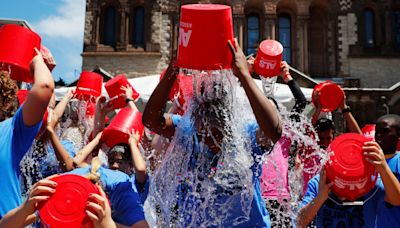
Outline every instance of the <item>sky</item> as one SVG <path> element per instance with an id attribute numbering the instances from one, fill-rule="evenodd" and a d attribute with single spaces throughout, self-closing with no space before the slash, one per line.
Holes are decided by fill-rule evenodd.
<path id="1" fill-rule="evenodd" d="M 53 72 L 54 79 L 57 81 L 60 77 L 68 83 L 73 81 L 79 77 L 81 71 L 82 61 L 81 54 L 83 50 L 83 39 L 84 29 L 85 7 L 86 5 L 85 0 L 0 0 L 0 18 L 19 19 L 27 21 L 31 28 L 41 36 L 42 40 L 42 44 L 46 46 L 52 53 L 56 61 L 57 65 Z"/>

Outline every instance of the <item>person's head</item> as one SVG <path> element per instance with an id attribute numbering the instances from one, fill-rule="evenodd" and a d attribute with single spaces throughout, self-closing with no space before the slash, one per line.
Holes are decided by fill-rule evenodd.
<path id="1" fill-rule="evenodd" d="M 335 132 L 335 127 L 333 121 L 329 119 L 325 118 L 322 118 L 318 120 L 315 126 L 315 129 L 318 135 L 319 140 L 318 143 L 318 144 L 321 148 L 326 149 L 330 144 L 333 141 Z"/>
<path id="2" fill-rule="evenodd" d="M 200 142 L 204 142 L 212 151 L 216 153 L 220 151 L 220 145 L 222 144 L 224 137 L 230 134 L 229 127 L 227 123 L 231 118 L 231 115 L 226 107 L 224 107 L 223 99 L 216 99 L 204 101 L 198 104 L 193 111 L 193 122 Z"/>
<path id="3" fill-rule="evenodd" d="M 0 107 L 1 105 L 0 112 L 0 121 L 2 121 L 9 118 L 13 116 L 18 108 L 18 100 L 16 95 L 18 90 L 17 84 L 10 77 L 10 76 L 9 72 L 5 71 L 0 71 Z"/>
<path id="4" fill-rule="evenodd" d="M 121 171 L 130 175 L 132 172 L 132 161 L 131 152 L 129 146 L 125 144 L 119 144 L 110 149 L 110 150 L 108 154 L 108 158 L 109 168 L 113 170 L 117 170 Z"/>
<path id="5" fill-rule="evenodd" d="M 377 121 L 376 123 L 375 134 L 375 139 L 378 143 L 382 149 L 385 154 L 394 154 L 396 151 L 396 146 L 400 139 L 400 115 L 390 114 L 389 115 L 385 115 L 380 117 Z"/>

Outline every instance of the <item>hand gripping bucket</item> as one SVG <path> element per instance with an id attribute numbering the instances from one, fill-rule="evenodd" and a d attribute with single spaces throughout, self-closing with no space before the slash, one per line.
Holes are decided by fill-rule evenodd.
<path id="1" fill-rule="evenodd" d="M 111 148 L 118 144 L 124 143 L 128 145 L 129 133 L 133 128 L 135 131 L 139 131 L 139 135 L 143 135 L 144 129 L 142 122 L 142 114 L 139 112 L 134 110 L 129 107 L 121 109 L 111 122 L 109 126 L 103 131 L 102 136 L 102 140 L 107 146 Z"/>
<path id="2" fill-rule="evenodd" d="M 103 78 L 101 75 L 94 72 L 83 71 L 80 76 L 80 78 L 77 84 L 76 89 L 75 95 L 78 99 L 89 100 L 92 98 L 96 98 L 100 96 L 101 94 L 102 88 Z"/>
<path id="3" fill-rule="evenodd" d="M 30 65 L 31 61 L 36 54 L 33 47 L 35 47 L 40 51 L 41 43 L 41 39 L 39 35 L 32 31 L 24 27 L 17 25 L 12 24 L 8 24 L 0 27 L 0 66 L 1 70 L 7 71 L 11 70 L 11 78 L 18 81 L 24 81 L 29 83 L 33 82 L 33 77 L 30 73 Z"/>
<path id="4" fill-rule="evenodd" d="M 40 205 L 39 213 L 43 227 L 93 227 L 91 220 L 87 217 L 85 212 L 88 198 L 90 194 L 95 193 L 99 194 L 98 188 L 86 178 L 75 174 L 64 174 L 51 178 L 51 180 L 57 182 L 56 192 L 51 196 L 49 200 L 42 205 Z"/>
<path id="5" fill-rule="evenodd" d="M 189 4 L 181 7 L 181 13 L 179 29 L 177 63 L 179 67 L 183 68 L 203 70 L 212 70 L 227 69 L 231 68 L 232 55 L 228 45 L 228 40 L 233 41 L 233 30 L 231 9 L 229 6 L 216 4 Z"/>
<path id="6" fill-rule="evenodd" d="M 332 81 L 327 81 L 321 83 L 314 87 L 314 89 L 312 95 L 312 101 L 315 105 L 315 97 L 318 91 L 320 91 L 319 101 L 322 107 L 322 111 L 327 112 L 331 112 L 337 109 L 344 97 L 344 93 L 342 89 L 337 85 L 331 82 Z"/>
<path id="7" fill-rule="evenodd" d="M 254 71 L 258 74 L 265 77 L 272 77 L 276 76 L 280 73 L 281 69 L 281 64 L 283 51 L 283 47 L 278 41 L 272 40 L 264 40 L 259 46 L 256 58 L 254 62 Z"/>
<path id="8" fill-rule="evenodd" d="M 367 124 L 361 129 L 363 136 L 372 141 L 376 140 L 375 139 L 375 124 Z"/>
<path id="9" fill-rule="evenodd" d="M 347 133 L 338 137 L 331 143 L 330 148 L 332 152 L 330 159 L 326 165 L 326 175 L 329 182 L 333 182 L 331 189 L 334 194 L 340 197 L 345 197 L 348 201 L 353 201 L 369 192 L 375 185 L 378 175 L 373 165 L 365 160 L 362 150 L 363 143 L 369 141 L 369 140 L 361 135 L 353 133 Z"/>
<path id="10" fill-rule="evenodd" d="M 131 97 L 135 100 L 140 96 L 139 94 L 133 87 L 129 82 L 125 76 L 126 75 L 117 75 L 117 76 L 110 80 L 105 84 L 105 88 L 109 96 L 114 109 L 118 109 L 122 108 L 126 106 L 126 102 L 124 94 L 125 94 L 125 91 L 120 88 L 123 86 L 132 88 L 133 92 L 133 97 Z"/>

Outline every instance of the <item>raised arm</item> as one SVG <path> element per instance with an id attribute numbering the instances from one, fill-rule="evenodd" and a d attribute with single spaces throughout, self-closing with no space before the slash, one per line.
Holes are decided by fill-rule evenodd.
<path id="1" fill-rule="evenodd" d="M 273 104 L 267 99 L 263 93 L 257 86 L 250 74 L 245 56 L 242 51 L 235 38 L 235 47 L 229 40 L 229 45 L 231 50 L 234 57 L 233 69 L 234 73 L 239 79 L 246 93 L 249 100 L 255 116 L 260 128 L 268 138 L 274 142 L 278 141 L 281 136 L 282 132 L 282 125 L 277 111 Z"/>
<path id="2" fill-rule="evenodd" d="M 54 110 L 54 115 L 53 117 L 58 121 L 62 116 L 64 112 L 66 107 L 73 96 L 74 90 L 68 90 L 66 94 L 63 98 L 56 106 Z"/>
<path id="3" fill-rule="evenodd" d="M 101 97 L 97 99 L 95 114 L 94 123 L 94 128 L 92 132 L 92 138 L 100 132 L 104 130 L 105 126 L 105 116 L 113 110 L 112 104 L 108 101 L 107 101 L 105 97 Z"/>
<path id="4" fill-rule="evenodd" d="M 93 140 L 85 146 L 79 151 L 76 154 L 74 158 L 74 160 L 75 164 L 79 167 L 84 166 L 85 164 L 84 162 L 91 152 L 99 145 L 102 134 L 102 132 L 99 132 Z"/>
<path id="5" fill-rule="evenodd" d="M 132 163 L 135 170 L 135 178 L 138 183 L 143 185 L 146 181 L 147 176 L 146 163 L 142 156 L 138 147 L 138 141 L 140 137 L 140 136 L 139 132 L 134 132 L 134 130 L 133 129 L 130 133 L 129 141 L 128 141 L 130 148 L 132 160 Z"/>
<path id="6" fill-rule="evenodd" d="M 48 68 L 44 62 L 43 58 L 39 51 L 35 48 L 37 55 L 33 59 L 30 66 L 34 76 L 34 84 L 31 91 L 29 93 L 26 102 L 24 103 L 22 111 L 24 124 L 27 126 L 32 126 L 41 121 L 46 110 L 49 102 L 52 96 L 54 89 L 54 81 L 50 72 Z"/>
<path id="7" fill-rule="evenodd" d="M 346 101 L 346 96 L 344 96 L 342 101 L 340 105 L 339 106 L 340 109 L 346 122 L 348 129 L 349 127 L 349 132 L 360 134 L 362 134 L 362 132 L 357 122 L 353 116 L 351 112 L 351 110 L 349 106 L 347 106 Z"/>
<path id="8" fill-rule="evenodd" d="M 302 228 L 307 226 L 314 219 L 317 214 L 319 210 L 327 199 L 330 191 L 330 187 L 331 187 L 333 183 L 327 183 L 326 173 L 324 169 L 322 169 L 320 174 L 320 178 L 317 186 L 313 186 L 313 182 L 309 183 L 307 191 L 303 201 L 311 199 L 304 207 L 300 209 L 297 218 L 297 226 Z M 316 193 L 316 188 L 318 189 Z"/>
<path id="9" fill-rule="evenodd" d="M 164 76 L 155 89 L 147 103 L 143 113 L 142 121 L 145 126 L 156 133 L 165 137 L 170 138 L 174 135 L 175 131 L 172 120 L 170 115 L 164 115 L 165 107 L 168 101 L 169 94 L 172 88 L 177 76 L 178 72 L 178 68 L 172 64 L 170 64 L 166 71 Z"/>
<path id="10" fill-rule="evenodd" d="M 56 125 L 58 119 L 54 118 L 47 123 L 47 132 L 48 132 L 51 143 L 55 152 L 56 157 L 60 164 L 61 169 L 65 172 L 73 170 L 75 168 L 74 164 L 73 159 L 68 152 L 64 147 L 57 135 L 55 131 L 55 123 Z"/>
<path id="11" fill-rule="evenodd" d="M 295 104 L 293 108 L 292 107 L 292 111 L 298 113 L 302 113 L 305 107 L 306 107 L 307 101 L 305 96 L 297 83 L 292 77 L 289 72 L 289 66 L 285 61 L 281 61 L 281 66 L 282 70 L 279 75 L 288 86 L 291 91 L 293 95 L 295 100 Z"/>

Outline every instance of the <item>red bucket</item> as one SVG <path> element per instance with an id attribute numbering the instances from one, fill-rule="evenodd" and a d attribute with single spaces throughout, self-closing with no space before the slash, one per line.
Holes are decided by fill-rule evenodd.
<path id="1" fill-rule="evenodd" d="M 115 109 L 119 109 L 124 107 L 126 106 L 126 102 L 124 97 L 125 91 L 120 88 L 123 86 L 132 88 L 133 92 L 133 99 L 135 100 L 140 96 L 139 94 L 133 87 L 129 82 L 125 76 L 125 75 L 120 74 L 122 75 L 117 75 L 117 76 L 110 80 L 105 84 L 105 88 L 111 100 L 112 105 Z"/>
<path id="2" fill-rule="evenodd" d="M 362 130 L 362 135 L 368 139 L 372 141 L 375 141 L 375 124 L 367 124 L 362 128 L 361 132 Z"/>
<path id="3" fill-rule="evenodd" d="M 227 69 L 231 68 L 232 55 L 228 45 L 228 40 L 234 41 L 233 40 L 232 12 L 230 6 L 215 4 L 190 4 L 181 7 L 181 13 L 179 31 L 177 63 L 179 67 L 191 69 L 208 70 L 212 70 Z"/>
<path id="4" fill-rule="evenodd" d="M 256 58 L 254 62 L 254 71 L 258 74 L 265 77 L 272 77 L 276 76 L 280 73 L 281 69 L 281 64 L 283 51 L 283 47 L 278 41 L 272 40 L 264 40 L 259 46 Z"/>
<path id="5" fill-rule="evenodd" d="M 85 71 L 81 73 L 80 78 L 77 84 L 76 89 L 75 95 L 78 99 L 89 100 L 89 99 L 94 97 L 95 98 L 99 97 L 101 95 L 102 89 L 103 78 L 99 73 Z"/>
<path id="6" fill-rule="evenodd" d="M 315 105 L 315 97 L 318 91 L 320 91 L 319 101 L 322 107 L 322 111 L 327 112 L 331 112 L 337 109 L 344 97 L 344 93 L 340 86 L 339 86 L 335 84 L 330 81 L 326 81 L 321 83 L 314 87 L 312 99 L 312 101 Z"/>
<path id="7" fill-rule="evenodd" d="M 51 180 L 57 182 L 57 186 L 55 192 L 46 203 L 42 205 L 39 212 L 41 220 L 45 227 L 93 227 L 93 224 L 87 216 L 85 212 L 89 195 L 93 193 L 99 194 L 98 188 L 86 178 L 75 174 L 64 174 L 51 178 Z"/>
<path id="8" fill-rule="evenodd" d="M 185 103 L 185 97 L 192 97 L 193 95 L 193 78 L 190 76 L 185 75 L 181 73 L 179 73 L 169 94 L 169 98 L 172 103 L 177 95 L 178 97 L 179 103 L 182 107 Z M 165 70 L 161 73 L 160 77 L 160 81 L 164 76 L 167 70 Z"/>
<path id="9" fill-rule="evenodd" d="M 39 35 L 32 31 L 24 27 L 17 25 L 12 24 L 8 24 L 0 27 L 0 65 L 1 69 L 6 71 L 11 70 L 11 78 L 18 81 L 33 82 L 33 77 L 30 73 L 30 63 L 33 58 L 36 54 L 33 47 L 35 47 L 40 50 L 41 43 L 41 39 Z"/>
<path id="10" fill-rule="evenodd" d="M 142 121 L 142 114 L 129 107 L 121 109 L 111 122 L 109 126 L 103 131 L 102 136 L 102 141 L 106 143 L 107 146 L 111 148 L 118 144 L 128 144 L 129 132 L 133 129 L 140 132 L 138 133 L 143 136 L 144 128 Z"/>
<path id="11" fill-rule="evenodd" d="M 365 160 L 362 150 L 363 143 L 369 141 L 369 140 L 361 135 L 353 133 L 347 133 L 338 137 L 331 143 L 330 148 L 333 153 L 332 154 L 326 166 L 326 172 L 328 180 L 334 184 L 331 188 L 333 193 L 340 197 L 344 197 L 348 200 L 353 201 L 367 193 L 375 186 L 378 174 L 372 164 Z"/>

